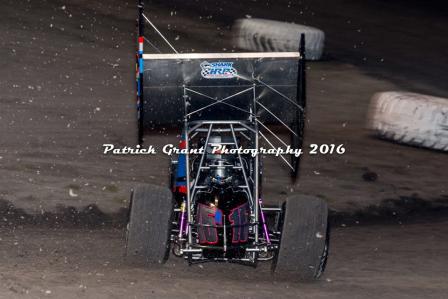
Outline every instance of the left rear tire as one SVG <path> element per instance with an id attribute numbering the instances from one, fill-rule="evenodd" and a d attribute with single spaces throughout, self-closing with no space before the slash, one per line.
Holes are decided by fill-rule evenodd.
<path id="1" fill-rule="evenodd" d="M 132 192 L 130 205 L 129 218 L 126 235 L 126 257 L 127 261 L 138 264 L 151 265 L 164 264 L 169 257 L 170 237 L 172 227 L 173 211 L 173 198 L 172 193 L 169 189 L 157 186 L 147 184 L 138 186 Z"/>

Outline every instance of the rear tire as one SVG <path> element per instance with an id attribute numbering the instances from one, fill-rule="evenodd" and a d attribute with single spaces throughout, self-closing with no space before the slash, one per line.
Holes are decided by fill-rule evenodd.
<path id="1" fill-rule="evenodd" d="M 127 227 L 126 242 L 126 258 L 129 262 L 148 265 L 153 264 L 163 264 L 168 258 L 169 254 L 170 236 L 172 224 L 173 208 L 173 196 L 169 189 L 157 186 L 149 185 L 139 185 L 133 191 L 131 197 L 129 220 Z"/>
<path id="2" fill-rule="evenodd" d="M 329 243 L 328 218 L 328 210 L 326 202 L 316 197 L 302 195 L 288 198 L 284 206 L 284 214 L 282 231 L 280 245 L 274 264 L 274 273 L 281 275 L 286 275 L 290 277 L 295 277 L 299 280 L 311 280 L 318 279 L 324 271 L 328 254 Z"/>

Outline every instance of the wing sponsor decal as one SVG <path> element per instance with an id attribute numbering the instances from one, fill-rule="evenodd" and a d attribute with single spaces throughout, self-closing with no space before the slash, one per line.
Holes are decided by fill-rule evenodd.
<path id="1" fill-rule="evenodd" d="M 233 66 L 233 62 L 209 62 L 205 61 L 200 64 L 201 68 L 201 74 L 203 78 L 210 79 L 228 79 L 237 77 L 238 73 L 236 69 Z"/>

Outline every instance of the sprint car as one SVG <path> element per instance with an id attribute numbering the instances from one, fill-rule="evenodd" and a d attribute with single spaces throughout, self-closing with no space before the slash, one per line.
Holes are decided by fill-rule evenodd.
<path id="1" fill-rule="evenodd" d="M 216 261 L 233 262 L 256 266 L 260 262 L 271 262 L 274 274 L 288 273 L 299 279 L 309 280 L 318 278 L 324 270 L 328 254 L 328 211 L 326 202 L 316 197 L 294 194 L 278 205 L 265 205 L 266 200 L 274 203 L 276 199 L 264 199 L 262 192 L 262 178 L 264 170 L 261 155 L 248 154 L 243 151 L 223 152 L 222 147 L 257 149 L 263 144 L 272 148 L 278 145 L 301 149 L 303 140 L 306 96 L 305 35 L 300 35 L 300 48 L 298 52 L 252 53 L 178 53 L 171 44 L 174 54 L 147 54 L 143 52 L 145 22 L 149 24 L 161 35 L 143 11 L 143 3 L 139 1 L 139 43 L 137 57 L 137 88 L 138 140 L 143 144 L 147 128 L 170 124 L 181 128 L 179 146 L 184 151 L 171 160 L 169 187 L 163 187 L 146 184 L 135 187 L 132 192 L 126 238 L 126 255 L 128 260 L 152 267 L 166 262 L 168 258 L 183 258 L 190 264 Z M 280 159 L 289 167 L 294 180 L 298 178 L 300 155 L 279 155 Z M 282 134 L 276 132 L 286 132 L 287 142 Z"/>

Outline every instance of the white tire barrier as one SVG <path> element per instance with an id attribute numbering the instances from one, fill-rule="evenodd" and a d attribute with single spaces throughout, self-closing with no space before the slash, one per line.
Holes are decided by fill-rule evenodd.
<path id="1" fill-rule="evenodd" d="M 382 92 L 374 95 L 370 104 L 368 120 L 368 127 L 374 130 L 380 137 L 402 143 L 445 151 L 448 151 L 448 99 L 441 98 L 413 93 L 397 92 Z"/>
<path id="2" fill-rule="evenodd" d="M 319 60 L 322 55 L 324 47 L 325 36 L 324 32 L 316 28 L 297 24 L 261 19 L 254 19 L 240 19 L 236 21 L 232 29 L 233 43 L 239 48 L 246 50 L 264 52 L 279 52 L 298 51 L 300 36 L 303 32 L 305 35 L 305 42 L 306 58 L 310 60 Z"/>

